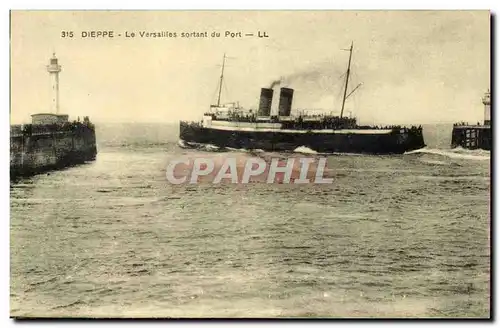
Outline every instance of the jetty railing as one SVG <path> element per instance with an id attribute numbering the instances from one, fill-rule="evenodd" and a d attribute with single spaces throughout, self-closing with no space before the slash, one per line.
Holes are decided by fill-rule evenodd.
<path id="1" fill-rule="evenodd" d="M 90 122 L 78 122 L 69 122 L 61 124 L 19 124 L 10 126 L 10 137 L 23 136 L 29 136 L 42 135 L 64 133 L 72 131 L 81 130 L 94 130 L 94 125 Z"/>

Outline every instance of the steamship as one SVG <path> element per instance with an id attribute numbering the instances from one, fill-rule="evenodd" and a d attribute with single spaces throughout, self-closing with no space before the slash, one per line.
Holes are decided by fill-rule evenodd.
<path id="1" fill-rule="evenodd" d="M 392 154 L 399 154 L 425 147 L 421 126 L 417 127 L 392 126 L 383 128 L 372 126 L 362 126 L 357 124 L 356 118 L 343 116 L 346 99 L 358 88 L 354 88 L 348 95 L 348 88 L 353 48 L 353 43 L 349 49 L 349 59 L 345 76 L 345 87 L 343 91 L 342 107 L 339 116 L 329 115 L 316 115 L 301 113 L 292 115 L 292 105 L 294 90 L 287 87 L 281 87 L 279 96 L 278 115 L 271 115 L 271 108 L 274 91 L 272 87 L 261 89 L 259 107 L 257 112 L 243 109 L 236 102 L 229 105 L 221 105 L 220 101 L 226 57 L 225 53 L 223 58 L 216 105 L 212 105 L 199 122 L 180 121 L 180 138 L 184 146 L 197 147 L 201 144 L 208 144 L 223 148 L 272 151 L 293 151 L 300 147 L 307 147 L 317 152 L 326 153 Z"/>

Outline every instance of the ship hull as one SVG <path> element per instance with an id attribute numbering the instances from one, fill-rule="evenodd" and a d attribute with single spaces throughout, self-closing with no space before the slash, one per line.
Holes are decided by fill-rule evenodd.
<path id="1" fill-rule="evenodd" d="M 180 139 L 188 143 L 209 144 L 224 148 L 247 149 L 260 149 L 266 151 L 293 151 L 297 148 L 303 146 L 322 153 L 348 153 L 371 154 L 400 154 L 425 147 L 424 141 L 421 129 L 408 129 L 403 133 L 398 130 L 383 134 L 379 133 L 367 133 L 362 131 L 358 133 L 341 133 L 321 132 L 293 133 L 277 131 L 240 131 L 222 130 L 204 127 L 196 123 L 180 122 Z"/>

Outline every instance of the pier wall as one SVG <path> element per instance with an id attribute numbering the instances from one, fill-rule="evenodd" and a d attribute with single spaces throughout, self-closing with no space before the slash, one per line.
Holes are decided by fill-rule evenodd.
<path id="1" fill-rule="evenodd" d="M 11 179 L 20 176 L 27 176 L 43 172 L 62 168 L 94 160 L 97 154 L 95 132 L 94 127 L 83 124 L 73 124 L 68 126 L 36 125 L 11 126 L 10 145 L 10 169 Z"/>
<path id="2" fill-rule="evenodd" d="M 452 133 L 452 139 L 451 144 L 452 148 L 461 147 L 467 149 L 478 149 L 491 150 L 492 146 L 492 140 L 491 127 L 486 125 L 485 126 L 479 125 L 454 125 Z"/>

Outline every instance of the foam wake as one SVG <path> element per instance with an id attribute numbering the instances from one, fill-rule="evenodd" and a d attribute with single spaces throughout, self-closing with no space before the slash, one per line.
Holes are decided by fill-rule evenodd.
<path id="1" fill-rule="evenodd" d="M 294 151 L 295 153 L 310 154 L 317 154 L 317 151 L 314 150 L 305 146 L 298 146 Z"/>
<path id="2" fill-rule="evenodd" d="M 235 149 L 237 148 L 226 147 L 225 149 L 229 151 L 238 152 L 255 153 L 261 153 L 265 152 L 264 150 L 260 149 L 249 149 L 243 148 Z"/>
<path id="3" fill-rule="evenodd" d="M 179 141 L 178 139 L 178 146 L 184 149 L 189 148 L 190 148 L 186 143 L 184 140 L 180 139 Z"/>
<path id="4" fill-rule="evenodd" d="M 196 149 L 206 151 L 213 151 L 217 152 L 218 151 L 222 151 L 220 147 L 210 144 L 204 144 L 192 142 L 187 142 L 183 140 L 179 140 L 178 142 L 178 146 L 185 149 Z"/>
<path id="5" fill-rule="evenodd" d="M 448 157 L 449 158 L 463 159 L 472 160 L 490 160 L 490 151 L 480 149 L 472 150 L 465 149 L 460 147 L 452 149 L 447 149 L 427 148 L 428 147 L 408 152 L 404 154 L 430 154 Z"/>
<path id="6" fill-rule="evenodd" d="M 304 146 L 301 146 L 296 148 L 293 152 L 296 153 L 312 155 L 331 156 L 333 155 L 338 156 L 336 155 L 343 156 L 366 156 L 366 154 L 358 153 L 338 152 L 319 152 L 308 147 Z"/>

